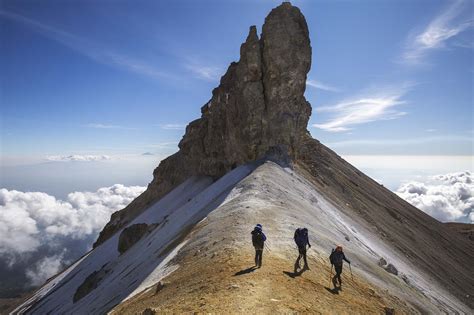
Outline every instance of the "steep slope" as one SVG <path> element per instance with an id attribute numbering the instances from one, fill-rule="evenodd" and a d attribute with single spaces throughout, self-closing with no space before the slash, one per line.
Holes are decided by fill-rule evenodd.
<path id="1" fill-rule="evenodd" d="M 462 223 L 449 222 L 444 224 L 448 226 L 448 227 L 472 241 L 474 241 L 474 224 Z"/>
<path id="2" fill-rule="evenodd" d="M 210 177 L 196 177 L 190 178 L 136 218 L 128 227 L 145 223 L 151 227 L 150 232 L 144 236 L 124 253 L 119 253 L 119 240 L 124 231 L 125 227 L 116 234 L 45 285 L 31 298 L 21 306 L 16 309 L 13 313 L 22 313 L 26 311 L 33 313 L 89 313 L 100 314 L 104 313 L 149 282 L 153 283 L 175 269 L 165 266 L 184 243 L 180 243 L 193 227 L 197 223 L 220 204 L 235 184 L 249 173 L 254 167 L 250 165 L 237 168 L 214 183 Z"/>
<path id="3" fill-rule="evenodd" d="M 117 235 L 111 238 L 39 291 L 37 297 L 16 311 L 27 310 L 32 313 L 103 313 L 113 309 L 114 313 L 140 313 L 148 308 L 175 313 L 197 311 L 202 312 L 231 313 L 255 311 L 345 313 L 382 313 L 386 307 L 404 313 L 469 313 L 470 308 L 420 266 L 420 261 L 413 263 L 401 256 L 392 243 L 383 239 L 368 221 L 354 219 L 355 215 L 349 216 L 303 175 L 304 171 L 296 167 L 292 169 L 269 161 L 259 165 L 255 164 L 241 166 L 214 183 L 210 183 L 208 178 L 195 178 L 181 185 L 133 222 L 161 223 L 164 217 L 157 212 L 166 209 L 168 223 L 162 223 L 121 256 L 117 250 Z M 343 291 L 336 295 L 329 283 L 330 266 L 326 257 L 337 242 L 343 244 L 347 255 L 352 261 L 353 281 L 347 268 L 345 271 Z M 297 254 L 292 238 L 294 228 L 305 225 L 311 232 L 310 270 L 300 275 L 293 274 L 293 264 Z M 249 233 L 256 221 L 262 223 L 269 239 L 269 250 L 264 253 L 264 268 L 251 272 L 245 270 L 253 265 L 252 248 Z M 105 269 L 103 280 L 78 302 L 73 302 L 77 289 L 91 273 Z M 378 264 L 381 257 L 396 267 L 398 275 L 391 274 Z"/>
<path id="4" fill-rule="evenodd" d="M 462 302 L 420 266 L 420 260 L 413 263 L 398 252 L 390 241 L 381 238 L 370 222 L 363 220 L 354 220 L 355 213 L 349 216 L 326 197 L 324 190 L 319 190 L 296 169 L 284 168 L 268 161 L 236 185 L 222 205 L 212 212 L 202 224 L 196 228 L 176 259 L 182 265 L 179 271 L 162 280 L 159 290 L 155 286 L 113 309 L 118 313 L 135 313 L 150 308 L 159 311 L 186 312 L 245 313 L 255 311 L 272 312 L 371 313 L 383 313 L 386 308 L 395 309 L 397 313 L 469 313 L 472 309 Z M 344 290 L 337 295 L 330 291 L 329 279 L 330 265 L 327 258 L 330 250 L 337 243 L 343 244 L 347 255 L 353 262 L 354 281 L 349 277 L 349 270 L 345 269 Z M 301 226 L 307 226 L 311 232 L 310 270 L 299 276 L 293 273 L 293 264 L 298 254 L 292 239 L 294 229 Z M 247 269 L 253 265 L 253 250 L 249 241 L 252 225 L 257 222 L 262 223 L 269 239 L 269 250 L 264 251 L 264 268 L 252 271 Z M 396 267 L 398 275 L 387 272 L 379 263 L 381 257 Z M 463 253 L 467 256 L 466 262 L 473 258 L 468 250 Z M 436 239 L 429 244 L 433 250 L 436 246 Z M 407 244 L 407 249 L 416 250 Z M 472 279 L 465 281 L 472 285 Z M 386 214 L 384 220 L 390 220 Z"/>
<path id="5" fill-rule="evenodd" d="M 300 164 L 313 184 L 335 203 L 342 212 L 350 216 L 359 224 L 368 223 L 374 233 L 374 237 L 379 238 L 390 245 L 391 249 L 398 257 L 399 261 L 407 261 L 421 268 L 428 276 L 429 281 L 436 281 L 442 285 L 470 307 L 474 309 L 474 272 L 469 268 L 474 258 L 474 247 L 471 242 L 442 223 L 436 220 L 408 203 L 349 164 L 331 150 L 312 139 L 307 139 L 306 144 L 307 151 Z"/>

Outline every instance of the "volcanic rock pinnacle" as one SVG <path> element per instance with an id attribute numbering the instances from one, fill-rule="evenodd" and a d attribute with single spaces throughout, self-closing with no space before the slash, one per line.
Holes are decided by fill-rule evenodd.
<path id="1" fill-rule="evenodd" d="M 195 175 L 208 175 L 217 178 L 239 165 L 263 158 L 271 150 L 282 150 L 293 159 L 297 156 L 299 143 L 307 136 L 306 128 L 311 112 L 311 107 L 304 97 L 307 74 L 311 66 L 311 49 L 307 24 L 300 10 L 288 2 L 284 2 L 269 13 L 265 20 L 260 40 L 255 26 L 251 26 L 246 40 L 240 47 L 240 61 L 231 63 L 220 81 L 220 85 L 212 91 L 212 97 L 201 109 L 202 116 L 188 125 L 184 136 L 179 144 L 179 151 L 161 162 L 154 172 L 154 178 L 145 192 L 125 209 L 113 214 L 112 219 L 101 233 L 95 245 L 100 244 L 119 228 L 139 214 L 144 208 L 160 198 L 189 177 Z"/>

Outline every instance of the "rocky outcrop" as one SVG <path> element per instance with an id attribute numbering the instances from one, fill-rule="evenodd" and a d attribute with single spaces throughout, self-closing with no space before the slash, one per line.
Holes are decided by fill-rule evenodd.
<path id="1" fill-rule="evenodd" d="M 277 146 L 287 152 L 291 160 L 298 156 L 298 148 L 302 139 L 308 137 L 306 128 L 311 112 L 311 107 L 304 97 L 307 74 L 311 66 L 311 49 L 307 24 L 299 9 L 285 2 L 270 12 L 265 20 L 260 40 L 255 26 L 251 27 L 246 40 L 240 47 L 240 61 L 231 63 L 226 72 L 221 78 L 219 86 L 213 90 L 211 99 L 201 108 L 202 116 L 188 125 L 184 136 L 179 144 L 179 151 L 161 162 L 154 172 L 154 178 L 145 192 L 124 209 L 113 214 L 110 221 L 101 233 L 94 247 L 100 244 L 134 218 L 150 205 L 158 200 L 176 186 L 193 175 L 208 175 L 217 178 L 239 165 L 263 158 Z"/>
<path id="2" fill-rule="evenodd" d="M 95 271 L 88 276 L 84 281 L 77 289 L 73 297 L 73 302 L 75 303 L 84 297 L 97 288 L 99 284 L 103 279 L 109 271 L 104 268 L 101 269 L 97 271 Z"/>
<path id="3" fill-rule="evenodd" d="M 119 237 L 118 246 L 117 250 L 122 254 L 125 252 L 141 239 L 141 238 L 147 234 L 152 230 L 154 226 L 143 223 L 135 224 L 128 227 L 124 229 L 121 233 Z"/>

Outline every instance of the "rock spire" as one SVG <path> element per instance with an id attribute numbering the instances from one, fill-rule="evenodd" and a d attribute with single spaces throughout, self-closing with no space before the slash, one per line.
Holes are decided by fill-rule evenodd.
<path id="1" fill-rule="evenodd" d="M 240 60 L 230 64 L 226 72 L 221 78 L 219 86 L 212 91 L 212 97 L 201 109 L 202 117 L 188 124 L 185 134 L 179 144 L 179 151 L 162 161 L 154 171 L 154 178 L 144 193 L 124 209 L 113 214 L 111 220 L 100 234 L 95 246 L 101 243 L 121 227 L 128 223 L 148 206 L 155 202 L 179 184 L 194 175 L 206 175 L 218 178 L 237 166 L 252 161 L 264 158 L 268 153 L 276 148 L 294 159 L 298 153 L 297 147 L 307 136 L 306 128 L 311 112 L 311 107 L 304 97 L 307 74 L 311 66 L 311 49 L 307 24 L 300 10 L 288 2 L 284 2 L 269 13 L 265 20 L 260 40 L 255 26 L 251 26 L 246 41 L 240 46 Z"/>

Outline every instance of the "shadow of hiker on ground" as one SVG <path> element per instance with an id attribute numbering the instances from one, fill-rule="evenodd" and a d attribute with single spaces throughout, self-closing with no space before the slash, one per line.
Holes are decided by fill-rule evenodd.
<path id="1" fill-rule="evenodd" d="M 239 276 L 241 275 L 250 273 L 256 270 L 257 269 L 256 266 L 251 266 L 253 267 L 250 267 L 246 269 L 244 269 L 235 273 L 233 276 Z"/>
<path id="2" fill-rule="evenodd" d="M 337 288 L 331 288 L 333 289 L 326 287 L 325 288 L 326 290 L 333 294 L 338 295 L 339 293 L 339 289 Z"/>
<path id="3" fill-rule="evenodd" d="M 287 271 L 283 271 L 284 274 L 292 278 L 295 278 L 302 275 L 305 270 L 299 270 L 301 271 L 291 272 Z"/>

